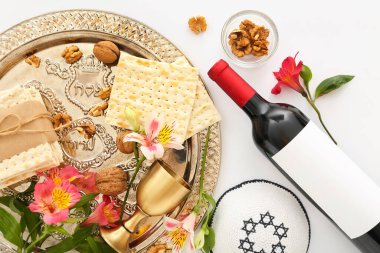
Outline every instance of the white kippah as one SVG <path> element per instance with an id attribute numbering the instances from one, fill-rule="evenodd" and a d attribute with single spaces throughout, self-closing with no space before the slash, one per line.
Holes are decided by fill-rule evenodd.
<path id="1" fill-rule="evenodd" d="M 310 241 L 310 225 L 307 213 L 299 199 L 295 196 L 293 192 L 282 186 L 272 182 L 264 180 L 254 180 L 241 183 L 225 192 L 218 201 L 217 208 L 212 221 L 216 236 L 216 242 L 213 252 L 216 253 L 306 253 L 308 249 Z"/>

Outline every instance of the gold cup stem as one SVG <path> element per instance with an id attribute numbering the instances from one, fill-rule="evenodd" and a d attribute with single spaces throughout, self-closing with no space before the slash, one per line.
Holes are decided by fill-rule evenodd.
<path id="1" fill-rule="evenodd" d="M 136 228 L 140 221 L 148 216 L 138 207 L 135 212 L 127 221 L 125 221 L 123 225 L 115 228 L 101 228 L 100 231 L 102 237 L 113 249 L 119 253 L 124 253 L 129 252 L 129 245 L 131 234 L 135 232 Z"/>
<path id="2" fill-rule="evenodd" d="M 138 207 L 137 207 L 135 212 L 128 220 L 124 222 L 123 227 L 130 233 L 134 233 L 136 229 L 136 228 L 140 221 L 146 217 L 149 217 Z"/>

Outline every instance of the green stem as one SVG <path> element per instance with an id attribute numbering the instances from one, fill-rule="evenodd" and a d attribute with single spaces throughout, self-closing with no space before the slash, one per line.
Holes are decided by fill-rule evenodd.
<path id="1" fill-rule="evenodd" d="M 136 160 L 139 160 L 139 152 L 137 147 L 137 143 L 135 142 L 133 143 L 133 147 L 134 155 Z"/>
<path id="2" fill-rule="evenodd" d="M 198 214 L 199 210 L 201 203 L 202 198 L 203 200 L 204 185 L 204 181 L 205 167 L 207 158 L 207 154 L 209 143 L 210 135 L 211 131 L 211 127 L 208 127 L 206 137 L 203 154 L 202 157 L 202 163 L 201 168 L 200 183 L 199 194 L 197 204 L 194 208 L 194 212 Z"/>
<path id="3" fill-rule="evenodd" d="M 307 97 L 308 98 L 306 98 L 309 103 L 313 108 L 317 114 L 320 122 L 321 122 L 322 125 L 326 132 L 334 143 L 337 145 L 337 143 L 327 128 L 326 125 L 325 125 L 320 112 L 318 108 L 316 107 L 315 103 L 311 99 Z"/>
<path id="4" fill-rule="evenodd" d="M 123 219 L 123 216 L 124 210 L 129 194 L 130 190 L 132 187 L 132 185 L 140 169 L 142 164 L 145 159 L 144 155 L 141 159 L 139 159 L 136 165 L 132 178 L 131 177 L 125 196 L 122 205 L 119 221 L 119 222 L 122 226 Z"/>
<path id="5" fill-rule="evenodd" d="M 82 222 L 88 218 L 89 217 L 84 217 L 78 218 L 71 217 L 67 218 L 64 222 L 63 220 L 62 223 L 75 223 Z"/>
<path id="6" fill-rule="evenodd" d="M 25 241 L 26 244 L 30 238 L 32 233 L 42 224 L 42 221 L 40 221 L 36 224 L 35 225 L 29 232 L 29 235 L 27 237 Z"/>
<path id="7" fill-rule="evenodd" d="M 306 91 L 308 96 L 311 101 L 314 101 L 313 97 L 312 99 L 311 93 L 309 87 L 309 83 L 307 82 L 308 83 L 304 83 L 305 88 L 306 86 Z"/>
<path id="8" fill-rule="evenodd" d="M 44 230 L 40 237 L 39 237 L 34 241 L 26 248 L 26 252 L 29 253 L 27 252 L 32 252 L 32 251 L 37 244 L 41 241 L 45 239 L 48 235 L 48 232 L 47 225 L 44 229 Z"/>

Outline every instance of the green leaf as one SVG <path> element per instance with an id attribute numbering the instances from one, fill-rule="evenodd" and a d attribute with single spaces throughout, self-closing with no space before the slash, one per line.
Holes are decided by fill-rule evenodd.
<path id="1" fill-rule="evenodd" d="M 22 202 L 11 196 L 4 196 L 0 197 L 0 203 L 6 206 L 8 206 L 12 208 L 16 208 L 21 216 L 20 224 L 22 224 L 25 222 L 29 232 L 29 234 L 32 229 L 31 237 L 33 241 L 36 239 L 38 235 L 38 231 L 40 231 L 40 227 L 41 225 L 34 229 L 33 229 L 41 220 L 39 214 L 31 212 L 28 207 L 24 202 Z M 20 230 L 24 231 L 23 225 L 22 225 Z"/>
<path id="2" fill-rule="evenodd" d="M 40 215 L 36 213 L 31 212 L 27 207 L 24 211 L 24 213 L 23 217 L 25 217 L 26 226 L 27 226 L 29 233 L 31 233 L 31 237 L 34 241 L 37 237 L 40 230 L 41 224 L 37 226 L 37 225 L 41 220 Z M 32 229 L 36 226 L 38 227 L 34 229 L 34 230 Z"/>
<path id="3" fill-rule="evenodd" d="M 15 205 L 15 203 L 16 199 L 14 198 L 12 198 L 9 203 L 9 206 L 7 206 L 11 209 L 10 210 L 16 213 L 21 216 L 23 215 L 22 210 L 19 210 Z"/>
<path id="4" fill-rule="evenodd" d="M 20 220 L 20 225 L 21 233 L 22 235 L 25 231 L 26 227 L 26 220 L 25 216 L 22 216 Z"/>
<path id="5" fill-rule="evenodd" d="M 209 227 L 209 233 L 205 235 L 205 240 L 203 248 L 204 252 L 208 253 L 212 250 L 215 245 L 215 232 L 213 228 L 211 227 Z"/>
<path id="6" fill-rule="evenodd" d="M 206 218 L 203 223 L 208 223 L 210 216 L 214 213 L 216 206 L 216 202 L 212 196 L 204 192 L 202 194 L 203 198 L 207 201 L 210 206 L 211 204 L 211 211 L 208 207 L 206 214 Z"/>
<path id="7" fill-rule="evenodd" d="M 57 244 L 51 247 L 50 247 L 43 252 L 47 253 L 57 253 L 66 252 L 74 249 L 85 241 L 87 237 L 91 235 L 93 227 L 92 226 L 90 227 L 86 227 L 78 229 L 72 236 L 63 240 Z"/>
<path id="8" fill-rule="evenodd" d="M 95 198 L 98 194 L 99 193 L 95 193 L 93 194 L 86 194 L 81 197 L 80 201 L 77 202 L 74 206 L 74 208 L 78 208 L 83 206 L 87 204 Z"/>
<path id="9" fill-rule="evenodd" d="M 91 237 L 89 237 L 86 239 L 91 249 L 91 252 L 96 253 L 102 253 L 102 252 L 95 240 Z"/>
<path id="10" fill-rule="evenodd" d="M 312 72 L 311 70 L 307 65 L 303 64 L 302 69 L 300 73 L 301 78 L 302 78 L 306 87 L 308 88 L 309 83 L 312 78 Z"/>
<path id="11" fill-rule="evenodd" d="M 47 230 L 47 232 L 51 234 L 52 233 L 57 232 L 69 237 L 73 236 L 66 230 L 63 227 L 59 226 L 49 226 Z"/>
<path id="12" fill-rule="evenodd" d="M 20 225 L 16 219 L 9 213 L 4 209 L 0 207 L 0 230 L 2 233 L 5 239 L 7 239 L 7 240 L 15 245 L 20 248 L 23 246 L 23 241 L 21 235 L 21 229 Z"/>
<path id="13" fill-rule="evenodd" d="M 98 246 L 101 250 L 101 252 L 112 253 L 116 253 L 116 251 L 112 248 L 99 236 L 93 236 L 93 237 L 96 242 Z"/>
<path id="14" fill-rule="evenodd" d="M 86 240 L 82 242 L 76 247 L 76 249 L 75 250 L 81 253 L 86 253 L 91 252 L 91 248 L 87 241 Z"/>
<path id="15" fill-rule="evenodd" d="M 320 83 L 316 89 L 315 94 L 315 99 L 316 99 L 321 96 L 329 93 L 339 88 L 345 84 L 350 81 L 354 78 L 354 76 L 348 75 L 338 75 L 326 79 Z"/>

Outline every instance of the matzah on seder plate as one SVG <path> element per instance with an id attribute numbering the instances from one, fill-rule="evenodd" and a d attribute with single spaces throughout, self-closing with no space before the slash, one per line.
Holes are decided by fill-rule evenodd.
<path id="1" fill-rule="evenodd" d="M 59 165 L 63 160 L 62 151 L 59 142 L 55 141 L 51 143 L 47 142 L 28 149 L 11 157 L 0 161 L 0 189 L 34 175 L 36 171 L 48 169 Z M 44 105 L 41 95 L 36 89 L 32 88 L 15 87 L 11 89 L 2 91 L 0 93 L 0 111 L 11 108 L 14 106 L 31 101 L 38 101 Z M 1 146 L 0 152 L 4 151 L 6 147 Z"/>
<path id="2" fill-rule="evenodd" d="M 138 112 L 140 116 L 140 121 L 144 122 L 151 113 L 160 114 L 164 116 L 167 123 L 176 122 L 175 133 L 182 142 L 209 126 L 219 121 L 220 117 L 199 77 L 197 69 L 190 66 L 186 59 L 180 59 L 173 63 L 167 63 L 144 59 L 129 55 L 123 55 L 120 60 L 115 73 L 115 80 L 109 102 L 109 105 L 106 117 L 106 123 L 125 128 L 130 128 L 125 118 L 124 111 L 126 107 L 131 108 Z"/>
<path id="3" fill-rule="evenodd" d="M 180 142 L 184 141 L 187 135 L 186 133 L 194 103 L 196 90 L 196 85 L 198 78 L 198 72 L 196 68 L 190 67 L 185 67 L 173 64 L 148 60 L 125 54 L 120 57 L 119 63 L 115 72 L 115 79 L 109 101 L 109 105 L 105 122 L 113 125 L 125 128 L 129 128 L 128 122 L 125 118 L 124 112 L 126 107 L 130 108 L 139 113 L 140 121 L 144 122 L 153 114 L 159 115 L 164 117 L 166 123 L 175 123 L 174 133 Z"/>

